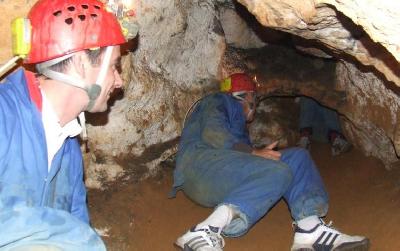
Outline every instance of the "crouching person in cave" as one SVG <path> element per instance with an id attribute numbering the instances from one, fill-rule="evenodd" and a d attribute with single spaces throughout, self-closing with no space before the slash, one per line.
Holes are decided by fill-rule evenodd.
<path id="1" fill-rule="evenodd" d="M 26 57 L 26 63 L 35 63 L 38 71 L 38 75 L 20 68 L 4 78 L 0 86 L 0 249 L 5 250 L 106 250 L 102 240 L 90 226 L 86 200 L 86 192 L 83 180 L 83 161 L 77 137 L 84 128 L 83 112 L 104 112 L 107 108 L 107 102 L 113 89 L 123 86 L 118 67 L 120 60 L 120 47 L 125 41 L 120 25 L 113 13 L 108 12 L 102 2 L 95 0 L 39 0 L 32 8 L 28 16 L 31 27 L 31 48 Z"/>
<path id="2" fill-rule="evenodd" d="M 224 80 L 221 85 L 222 92 L 205 97 L 196 105 L 185 124 L 182 134 L 176 161 L 176 168 L 174 172 L 174 193 L 180 189 L 194 201 L 206 207 L 215 207 L 213 213 L 177 239 L 175 244 L 186 251 L 221 251 L 225 245 L 222 236 L 236 237 L 244 234 L 282 198 L 288 203 L 291 215 L 294 220 L 294 240 L 290 250 L 368 250 L 369 241 L 366 237 L 346 235 L 333 228 L 322 220 L 328 209 L 328 196 L 316 167 L 307 150 L 300 148 L 292 148 L 279 151 L 273 150 L 276 146 L 276 142 L 262 149 L 252 148 L 246 125 L 253 120 L 256 104 L 256 84 L 245 74 L 237 73 Z"/>

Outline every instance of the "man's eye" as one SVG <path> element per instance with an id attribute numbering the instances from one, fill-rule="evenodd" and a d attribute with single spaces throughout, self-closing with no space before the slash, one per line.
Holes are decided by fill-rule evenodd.
<path id="1" fill-rule="evenodd" d="M 122 70 L 122 67 L 121 62 L 117 62 L 119 63 L 116 63 L 113 67 L 114 70 L 119 71 L 117 72 L 121 74 Z"/>

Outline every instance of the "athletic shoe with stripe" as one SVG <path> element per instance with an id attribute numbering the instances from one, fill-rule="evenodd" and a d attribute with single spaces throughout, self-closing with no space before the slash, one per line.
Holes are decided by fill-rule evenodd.
<path id="1" fill-rule="evenodd" d="M 360 236 L 350 236 L 342 233 L 332 227 L 332 223 L 326 224 L 321 219 L 321 223 L 318 224 L 313 228 L 308 231 L 300 228 L 294 224 L 295 228 L 294 242 L 291 249 L 293 251 L 367 251 L 369 248 L 369 242 L 368 238 Z"/>
<path id="2" fill-rule="evenodd" d="M 299 147 L 301 147 L 305 149 L 310 150 L 311 142 L 309 136 L 301 136 L 299 140 L 296 145 Z"/>
<path id="3" fill-rule="evenodd" d="M 222 251 L 225 244 L 224 240 L 220 234 L 219 228 L 210 226 L 207 226 L 200 229 L 195 229 L 195 226 L 187 232 L 185 234 L 178 238 L 175 244 L 179 247 L 184 251 Z"/>
<path id="4" fill-rule="evenodd" d="M 332 156 L 336 156 L 343 153 L 348 152 L 350 149 L 351 151 L 352 146 L 349 142 L 340 136 L 338 136 L 333 140 L 332 144 L 331 149 Z"/>

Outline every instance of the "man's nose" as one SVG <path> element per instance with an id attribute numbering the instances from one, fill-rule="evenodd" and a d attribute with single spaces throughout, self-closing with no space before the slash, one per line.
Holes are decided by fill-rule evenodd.
<path id="1" fill-rule="evenodd" d="M 114 87 L 117 88 L 121 88 L 123 84 L 123 81 L 121 75 L 118 71 L 115 71 L 115 78 Z"/>

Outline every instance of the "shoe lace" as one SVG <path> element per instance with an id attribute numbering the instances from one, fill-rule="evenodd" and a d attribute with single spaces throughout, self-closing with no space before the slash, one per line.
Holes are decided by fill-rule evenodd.
<path id="1" fill-rule="evenodd" d="M 217 233 L 210 232 L 209 231 L 208 236 L 212 243 L 213 247 L 223 248 L 225 245 L 224 239 Z"/>
<path id="2" fill-rule="evenodd" d="M 333 226 L 333 221 L 329 221 L 329 223 L 327 223 L 323 220 L 320 218 L 319 220 L 321 221 L 321 225 L 323 225 L 331 229 L 338 231 L 339 230 L 334 227 Z M 292 229 L 295 230 L 295 229 L 297 225 L 297 224 L 294 220 L 292 223 Z"/>
<path id="3" fill-rule="evenodd" d="M 328 224 L 324 222 L 326 221 L 323 221 L 321 218 L 320 220 L 324 226 L 325 226 L 331 229 L 338 231 L 339 230 L 334 227 L 333 226 L 333 221 L 328 221 L 330 222 Z"/>

